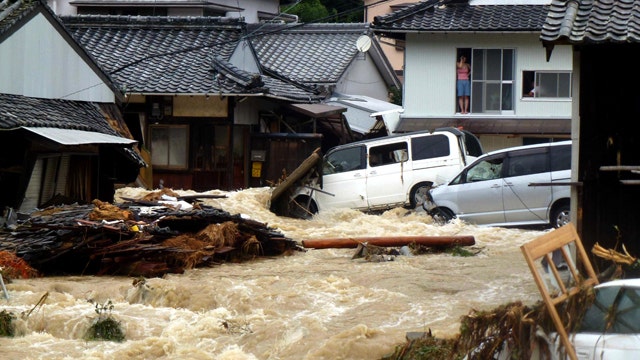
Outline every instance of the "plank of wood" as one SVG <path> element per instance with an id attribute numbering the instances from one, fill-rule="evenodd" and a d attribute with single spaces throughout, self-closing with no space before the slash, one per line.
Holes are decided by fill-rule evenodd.
<path id="1" fill-rule="evenodd" d="M 476 244 L 474 236 L 466 235 L 459 235 L 457 236 L 399 236 L 377 237 L 357 237 L 337 238 L 311 239 L 303 240 L 302 245 L 306 248 L 322 249 L 331 248 L 356 248 L 359 244 L 364 243 L 377 246 L 386 247 L 393 247 L 409 245 L 413 243 L 421 245 L 436 247 L 469 246 Z"/>
<path id="2" fill-rule="evenodd" d="M 273 202 L 277 200 L 283 193 L 292 186 L 300 179 L 310 171 L 322 158 L 320 154 L 320 148 L 317 148 L 312 154 L 303 161 L 301 165 L 292 172 L 283 182 L 273 189 L 271 196 L 271 201 Z"/>

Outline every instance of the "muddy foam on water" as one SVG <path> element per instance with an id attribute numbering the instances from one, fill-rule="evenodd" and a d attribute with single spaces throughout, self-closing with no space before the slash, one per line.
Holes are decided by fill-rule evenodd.
<path id="1" fill-rule="evenodd" d="M 443 226 L 436 224 L 425 213 L 394 209 L 377 216 L 346 209 L 320 213 L 310 221 L 280 217 L 269 211 L 270 190 L 264 187 L 232 192 L 210 191 L 205 194 L 227 194 L 226 198 L 204 200 L 208 204 L 235 214 L 239 213 L 266 224 L 294 240 L 346 237 L 427 235 L 474 235 L 477 244 L 468 249 L 479 253 L 472 257 L 459 257 L 444 253 L 395 257 L 393 261 L 379 262 L 352 259 L 355 249 L 310 249 L 287 256 L 268 258 L 237 264 L 224 264 L 146 280 L 144 286 L 133 286 L 133 278 L 84 276 L 52 277 L 13 281 L 7 285 L 10 299 L 0 298 L 2 309 L 18 314 L 17 335 L 13 338 L 0 338 L 0 355 L 4 359 L 376 359 L 393 352 L 395 346 L 404 343 L 406 332 L 431 330 L 436 336 L 450 336 L 459 332 L 459 318 L 473 309 L 489 309 L 518 299 L 528 305 L 539 301 L 540 297 L 519 247 L 540 235 L 542 231 L 471 226 L 458 221 Z M 95 303 L 113 302 L 112 315 L 122 324 L 126 338 L 125 342 L 84 341 L 84 333 L 96 318 Z M 140 198 L 149 191 L 126 187 L 116 192 L 116 203 L 122 198 Z M 47 292 L 44 305 L 33 309 Z M 196 194 L 191 191 L 173 190 L 182 195 Z M 30 315 L 22 319 L 19 314 L 30 311 Z"/>

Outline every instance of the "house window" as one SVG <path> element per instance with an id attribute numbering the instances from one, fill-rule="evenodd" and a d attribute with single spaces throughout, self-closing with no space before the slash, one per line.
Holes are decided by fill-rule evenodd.
<path id="1" fill-rule="evenodd" d="M 150 125 L 150 132 L 152 165 L 159 168 L 172 169 L 186 169 L 188 165 L 188 125 Z"/>
<path id="2" fill-rule="evenodd" d="M 515 51 L 512 49 L 472 49 L 471 66 L 471 113 L 500 113 L 506 111 L 511 112 L 513 109 L 514 55 Z"/>
<path id="3" fill-rule="evenodd" d="M 523 84 L 522 93 L 524 97 L 547 98 L 571 98 L 571 72 L 565 71 L 523 71 Z"/>

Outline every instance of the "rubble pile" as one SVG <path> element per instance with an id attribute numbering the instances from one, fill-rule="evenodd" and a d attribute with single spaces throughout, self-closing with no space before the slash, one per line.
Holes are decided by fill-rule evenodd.
<path id="1" fill-rule="evenodd" d="M 261 256 L 273 256 L 285 254 L 292 251 L 304 251 L 297 243 L 263 223 L 198 203 L 197 196 L 191 196 L 192 203 L 176 199 L 168 200 L 166 195 L 155 199 L 129 200 L 125 203 L 116 205 L 95 200 L 89 205 L 65 205 L 53 206 L 34 212 L 26 219 L 9 228 L 0 230 L 0 250 L 14 254 L 25 261 L 41 275 L 120 275 L 154 277 L 170 273 L 181 273 L 188 269 L 218 264 L 222 262 L 236 262 L 249 260 Z"/>

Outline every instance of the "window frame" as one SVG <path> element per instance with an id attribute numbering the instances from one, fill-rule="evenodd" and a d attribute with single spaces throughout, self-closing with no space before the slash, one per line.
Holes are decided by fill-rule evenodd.
<path id="1" fill-rule="evenodd" d="M 573 89 L 572 85 L 573 73 L 569 70 L 522 70 L 522 97 L 525 99 L 548 99 L 571 100 Z M 528 96 L 532 82 L 533 81 L 535 89 L 546 89 L 543 91 L 538 91 L 534 92 L 533 96 Z M 550 84 L 550 78 L 555 77 L 554 85 Z M 561 76 L 566 76 L 569 78 L 563 80 Z"/>
<path id="2" fill-rule="evenodd" d="M 189 125 L 164 124 L 153 124 L 149 126 L 149 138 L 150 150 L 152 158 L 152 165 L 156 168 L 160 169 L 179 170 L 185 170 L 189 168 Z M 168 132 L 168 136 L 164 150 L 159 143 L 159 139 L 154 137 L 154 130 L 166 129 Z M 171 150 L 172 145 L 178 145 L 176 144 L 184 145 L 184 152 L 176 154 L 172 157 Z M 174 132 L 172 134 L 171 130 L 181 130 L 183 133 L 179 140 L 174 138 L 175 135 L 181 135 Z M 162 162 L 158 162 L 158 157 L 164 157 L 166 161 Z M 164 154 L 158 154 L 163 151 L 167 152 Z"/>
<path id="3" fill-rule="evenodd" d="M 514 90 L 516 70 L 516 49 L 507 47 L 505 48 L 471 48 L 471 85 L 470 108 L 471 113 L 484 114 L 513 114 L 515 106 Z M 489 59 L 492 55 L 495 56 L 499 50 L 500 65 L 498 69 L 493 66 L 496 62 Z M 493 91 L 488 91 L 488 87 L 495 88 Z M 495 105 L 490 105 L 490 100 L 492 104 L 498 103 Z"/>

